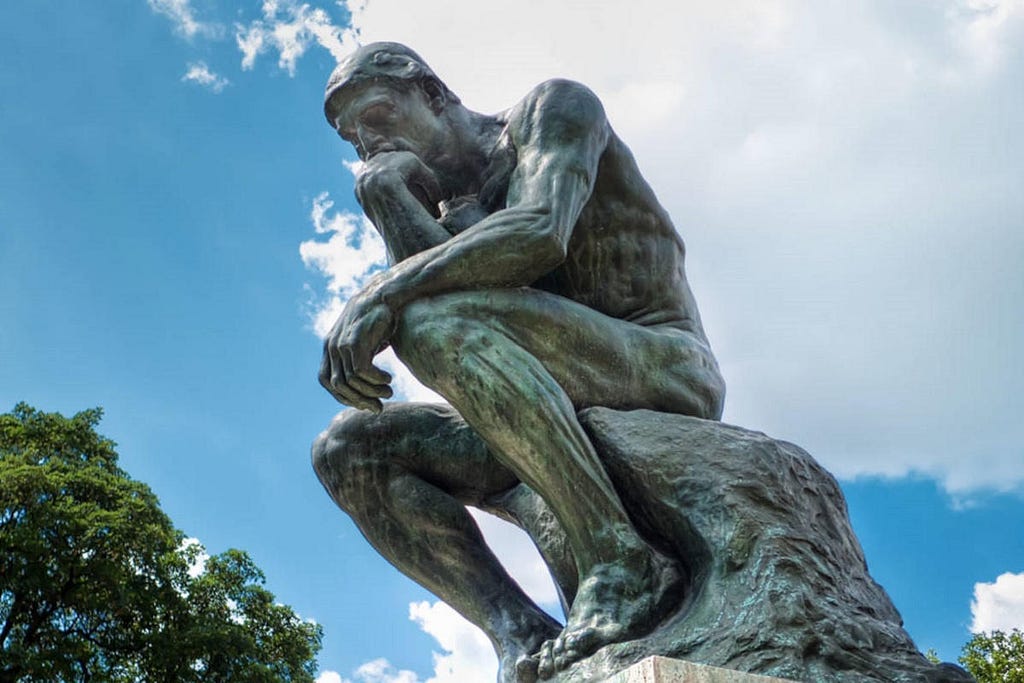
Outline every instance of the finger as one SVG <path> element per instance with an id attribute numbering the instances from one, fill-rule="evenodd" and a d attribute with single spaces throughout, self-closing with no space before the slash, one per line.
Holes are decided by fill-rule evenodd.
<path id="1" fill-rule="evenodd" d="M 341 380 L 348 387 L 353 388 L 350 380 L 354 376 L 352 359 L 350 351 L 347 349 L 342 349 L 339 353 L 342 367 Z"/>
<path id="2" fill-rule="evenodd" d="M 357 409 L 367 410 L 379 414 L 382 410 L 382 405 L 380 401 L 376 399 L 370 399 L 360 394 L 350 387 L 342 383 L 331 386 L 330 392 L 339 402 Z"/>
<path id="3" fill-rule="evenodd" d="M 339 402 L 356 408 L 380 412 L 380 402 L 373 398 L 364 395 L 349 384 L 344 370 L 346 354 L 338 350 L 338 360 L 332 362 L 333 370 L 330 379 L 326 388 Z"/>
<path id="4" fill-rule="evenodd" d="M 345 366 L 346 376 L 350 379 L 357 378 L 367 384 L 383 386 L 389 385 L 392 379 L 391 375 L 372 364 L 373 354 L 368 353 L 366 349 L 361 346 L 355 346 L 348 349 L 349 354 L 342 357 L 349 363 Z M 375 391 L 368 395 L 376 395 Z"/>
<path id="5" fill-rule="evenodd" d="M 318 374 L 319 384 L 330 392 L 331 390 L 331 379 L 332 373 L 331 368 L 331 364 L 329 355 L 326 350 L 323 353 Z"/>
<path id="6" fill-rule="evenodd" d="M 339 402 L 359 409 L 370 410 L 376 412 L 380 412 L 379 401 L 364 395 L 349 384 L 345 373 L 343 359 L 347 356 L 342 352 L 338 352 L 340 357 L 330 379 L 328 390 Z"/>
<path id="7" fill-rule="evenodd" d="M 382 412 L 382 404 L 379 398 L 390 398 L 392 391 L 388 385 L 372 385 L 360 379 L 353 369 L 354 363 L 350 349 L 344 348 L 338 351 L 342 362 L 343 376 L 336 379 L 337 383 L 344 386 L 349 391 L 349 396 L 356 395 L 360 402 L 358 407 L 378 413 Z"/>
<path id="8" fill-rule="evenodd" d="M 330 392 L 339 375 L 343 375 L 343 371 L 340 350 L 335 344 L 331 343 L 332 336 L 329 336 L 324 345 L 324 360 L 321 366 L 321 370 L 322 376 L 326 375 L 328 383 L 324 385 Z"/>
<path id="9" fill-rule="evenodd" d="M 393 394 L 392 388 L 385 384 L 372 384 L 367 382 L 357 375 L 354 374 L 348 377 L 348 384 L 360 393 L 367 397 L 376 398 L 391 398 Z"/>
<path id="10" fill-rule="evenodd" d="M 342 363 L 336 350 L 326 344 L 321 364 L 319 378 L 320 383 L 335 399 L 344 404 L 354 406 L 353 397 L 348 396 L 343 393 L 339 393 L 336 387 L 344 386 Z"/>
<path id="11" fill-rule="evenodd" d="M 354 363 L 353 371 L 360 379 L 371 384 L 380 385 L 389 385 L 392 380 L 392 376 L 368 360 L 363 363 Z"/>

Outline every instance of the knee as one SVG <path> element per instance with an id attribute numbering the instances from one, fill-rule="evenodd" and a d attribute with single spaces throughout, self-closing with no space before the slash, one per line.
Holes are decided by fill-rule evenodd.
<path id="1" fill-rule="evenodd" d="M 355 410 L 346 410 L 338 415 L 331 423 L 313 442 L 311 453 L 312 465 L 317 477 L 328 493 L 341 508 L 348 510 L 352 502 L 352 492 L 364 488 L 362 484 L 369 472 L 368 466 L 374 455 L 372 445 L 374 441 L 374 420 L 376 416 L 371 413 Z"/>
<path id="2" fill-rule="evenodd" d="M 721 420 L 724 410 L 724 405 L 726 390 L 725 382 L 716 364 L 707 373 L 708 377 L 706 382 L 705 401 L 705 413 L 702 417 L 712 420 Z"/>
<path id="3" fill-rule="evenodd" d="M 723 414 L 726 389 L 725 382 L 716 360 L 710 350 L 706 349 L 705 353 L 701 354 L 696 364 L 695 375 L 693 383 L 698 405 L 694 416 L 710 420 L 720 420 Z"/>
<path id="4" fill-rule="evenodd" d="M 677 356 L 674 362 L 669 365 L 673 370 L 660 375 L 662 396 L 667 397 L 668 412 L 675 412 L 709 420 L 720 420 L 723 414 L 726 389 L 725 383 L 716 360 L 708 347 L 702 342 L 693 342 L 681 348 L 682 354 Z"/>

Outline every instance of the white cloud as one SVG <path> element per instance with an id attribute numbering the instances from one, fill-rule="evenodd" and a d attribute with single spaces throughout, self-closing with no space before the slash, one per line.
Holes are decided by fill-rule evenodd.
<path id="1" fill-rule="evenodd" d="M 975 633 L 997 630 L 1008 631 L 1015 629 L 1024 629 L 1024 573 L 1003 573 L 992 583 L 976 583 L 974 589 L 974 598 L 971 604 L 972 619 L 971 631 Z"/>
<path id="2" fill-rule="evenodd" d="M 351 296 L 371 274 L 383 268 L 387 262 L 384 244 L 368 219 L 346 211 L 333 211 L 334 204 L 326 191 L 314 198 L 311 211 L 311 218 L 316 232 L 321 235 L 329 235 L 327 241 L 308 240 L 300 244 L 300 256 L 307 267 L 316 269 L 328 278 L 327 290 L 330 295 L 338 298 L 339 302 Z M 314 326 L 320 336 L 324 336 L 333 320 L 318 319 Z"/>
<path id="3" fill-rule="evenodd" d="M 354 671 L 352 680 L 344 679 L 334 672 L 323 672 L 316 683 L 477 683 L 494 680 L 497 673 L 498 663 L 492 647 L 486 636 L 445 603 L 424 601 L 409 604 L 409 618 L 435 639 L 443 652 L 433 652 L 434 674 L 424 681 L 413 671 L 396 669 L 387 659 L 379 658 L 364 663 Z"/>
<path id="4" fill-rule="evenodd" d="M 194 8 L 190 5 L 190 0 L 147 0 L 148 4 L 153 11 L 170 19 L 178 32 L 190 39 L 198 35 L 212 37 L 218 35 L 221 29 L 217 24 L 203 22 L 197 19 Z"/>
<path id="5" fill-rule="evenodd" d="M 490 642 L 482 632 L 443 602 L 428 602 L 411 603 L 409 617 L 427 633 L 435 638 L 445 652 L 441 654 L 435 652 L 433 656 L 434 674 L 426 683 L 466 683 L 495 680 L 497 670 L 497 660 Z"/>
<path id="6" fill-rule="evenodd" d="M 962 0 L 954 3 L 948 10 L 952 33 L 959 46 L 977 69 L 985 72 L 998 67 L 1006 56 L 1006 51 L 1015 39 L 1019 39 L 1024 26 L 1024 0 Z"/>
<path id="7" fill-rule="evenodd" d="M 200 61 L 195 63 L 190 63 L 186 72 L 181 80 L 184 82 L 193 82 L 210 90 L 215 93 L 220 93 L 230 83 L 228 79 L 210 70 L 205 62 Z"/>
<path id="8" fill-rule="evenodd" d="M 356 36 L 353 30 L 336 25 L 326 10 L 290 0 L 266 0 L 262 7 L 262 18 L 243 24 L 236 24 L 236 42 L 243 56 L 242 69 L 252 69 L 259 55 L 271 50 L 277 53 L 279 67 L 294 75 L 298 60 L 314 45 L 328 50 L 335 59 L 339 60 L 356 48 Z"/>
<path id="9" fill-rule="evenodd" d="M 420 683 L 420 679 L 415 672 L 407 670 L 397 670 L 387 659 L 379 658 L 364 663 L 354 671 L 352 679 L 343 679 L 337 674 L 333 672 L 326 672 L 327 678 L 321 682 L 318 678 L 317 683 Z"/>
<path id="10" fill-rule="evenodd" d="M 655 100 L 678 101 L 704 60 L 709 33 L 727 36 L 727 41 L 769 48 L 777 43 L 792 20 L 788 2 L 746 0 L 721 4 L 694 2 L 665 3 L 661 0 L 636 0 L 624 14 L 622 2 L 601 0 L 585 3 L 545 3 L 540 0 L 528 0 L 513 13 L 501 11 L 504 6 L 496 1 L 439 0 L 426 11 L 410 11 L 406 4 L 393 0 L 353 8 L 352 21 L 361 41 L 394 40 L 412 45 L 467 102 L 485 111 L 502 110 L 539 81 L 556 76 L 572 78 L 597 87 L 606 102 L 621 99 L 620 92 L 656 93 L 667 88 L 668 94 L 655 96 Z M 638 123 L 648 118 L 647 106 L 624 101 L 619 123 L 636 116 Z M 497 10 L 502 17 L 500 34 L 493 30 L 491 18 Z"/>

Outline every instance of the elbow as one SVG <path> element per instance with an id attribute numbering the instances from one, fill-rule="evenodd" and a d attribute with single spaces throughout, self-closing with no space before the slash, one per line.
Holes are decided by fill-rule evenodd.
<path id="1" fill-rule="evenodd" d="M 544 265 L 544 273 L 548 272 L 560 265 L 566 260 L 568 247 L 568 235 L 553 225 L 547 225 L 537 232 L 537 247 L 535 251 L 538 261 Z"/>
<path id="2" fill-rule="evenodd" d="M 571 226 L 567 228 L 548 206 L 543 205 L 527 207 L 517 207 L 508 211 L 506 215 L 508 219 L 506 237 L 508 246 L 514 250 L 510 255 L 519 263 L 524 275 L 539 277 L 553 270 L 567 259 L 568 243 L 572 233 Z"/>

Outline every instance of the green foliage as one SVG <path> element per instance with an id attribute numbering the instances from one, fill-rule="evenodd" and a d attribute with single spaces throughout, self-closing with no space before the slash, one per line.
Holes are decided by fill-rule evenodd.
<path id="1" fill-rule="evenodd" d="M 321 637 L 320 626 L 300 620 L 289 607 L 275 604 L 273 595 L 263 587 L 264 576 L 245 553 L 234 549 L 205 560 L 205 571 L 190 571 L 204 556 L 199 544 L 188 543 L 159 507 L 154 493 L 119 469 L 113 443 L 95 432 L 102 411 L 88 410 L 69 418 L 20 405 L 0 419 L 0 683 L 103 681 L 243 682 L 313 682 Z"/>
<path id="2" fill-rule="evenodd" d="M 1009 633 L 997 630 L 989 633 L 979 633 L 974 635 L 964 647 L 959 662 L 981 683 L 1024 683 L 1024 633 L 1018 629 L 1014 629 Z"/>

